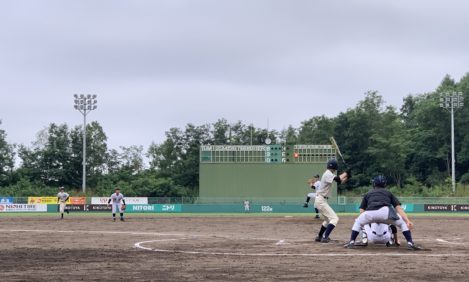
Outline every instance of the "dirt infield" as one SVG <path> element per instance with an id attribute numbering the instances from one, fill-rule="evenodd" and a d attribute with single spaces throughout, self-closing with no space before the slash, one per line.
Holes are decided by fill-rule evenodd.
<path id="1" fill-rule="evenodd" d="M 348 238 L 354 217 L 343 216 L 332 236 L 334 240 L 327 244 L 312 242 L 321 222 L 310 217 L 238 216 L 209 216 L 179 217 L 135 216 L 129 215 L 126 222 L 112 222 L 109 217 L 72 215 L 61 221 L 54 216 L 11 216 L 0 215 L 1 281 L 81 281 L 106 280 L 137 281 L 374 281 L 388 278 L 409 281 L 435 281 L 450 280 L 467 281 L 469 276 L 469 217 L 415 217 L 414 240 L 430 250 L 415 252 L 403 248 L 389 248 L 378 246 L 349 250 L 342 247 Z"/>

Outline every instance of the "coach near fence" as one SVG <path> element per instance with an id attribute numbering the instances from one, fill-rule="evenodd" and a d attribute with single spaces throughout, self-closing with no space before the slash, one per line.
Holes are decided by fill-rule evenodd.
<path id="1" fill-rule="evenodd" d="M 409 252 L 406 248 L 387 248 L 383 245 L 370 245 L 366 248 L 352 250 L 343 248 L 343 244 L 348 238 L 355 216 L 341 216 L 341 222 L 334 231 L 332 241 L 327 244 L 313 243 L 313 232 L 319 223 L 309 216 L 253 216 L 249 214 L 237 216 L 181 216 L 129 215 L 126 224 L 116 224 L 109 220 L 109 214 L 85 216 L 71 213 L 67 220 L 57 220 L 54 214 L 47 216 L 14 216 L 2 214 L 0 230 L 2 237 L 0 243 L 1 255 L 0 272 L 2 281 L 75 281 L 79 280 L 122 281 L 284 281 L 354 281 L 393 279 L 409 281 L 467 281 L 469 256 L 469 217 L 452 217 L 446 216 L 414 217 L 415 239 L 432 251 Z"/>

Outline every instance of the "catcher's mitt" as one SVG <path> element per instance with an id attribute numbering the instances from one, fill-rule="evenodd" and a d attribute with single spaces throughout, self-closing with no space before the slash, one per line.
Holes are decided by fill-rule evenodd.
<path id="1" fill-rule="evenodd" d="M 124 205 L 123 203 L 121 206 L 121 211 L 125 211 L 126 207 L 125 203 Z"/>

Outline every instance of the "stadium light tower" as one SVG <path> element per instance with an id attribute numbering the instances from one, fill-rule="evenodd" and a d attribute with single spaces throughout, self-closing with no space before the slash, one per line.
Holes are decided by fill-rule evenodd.
<path id="1" fill-rule="evenodd" d="M 82 177 L 82 190 L 84 194 L 86 191 L 86 117 L 89 112 L 93 110 L 97 109 L 97 95 L 74 94 L 74 101 L 75 103 L 74 108 L 80 112 L 83 116 L 83 160 L 82 164 L 83 168 Z"/>
<path id="2" fill-rule="evenodd" d="M 454 110 L 464 106 L 462 92 L 453 92 L 451 93 L 445 93 L 441 95 L 440 100 L 440 107 L 448 110 L 449 108 L 451 115 L 451 148 L 452 170 L 452 191 L 454 194 L 456 185 L 455 182 L 455 163 L 454 128 Z"/>

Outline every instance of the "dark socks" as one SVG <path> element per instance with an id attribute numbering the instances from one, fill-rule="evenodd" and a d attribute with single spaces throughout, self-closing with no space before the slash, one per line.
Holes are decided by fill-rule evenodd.
<path id="1" fill-rule="evenodd" d="M 120 218 L 122 219 L 124 215 L 123 213 L 120 213 Z"/>
<path id="2" fill-rule="evenodd" d="M 413 242 L 410 230 L 406 231 L 404 231 L 403 234 L 406 239 L 408 243 L 413 243 Z"/>
<path id="3" fill-rule="evenodd" d="M 310 199 L 310 197 L 307 197 L 306 199 L 306 203 L 309 203 Z"/>
<path id="4" fill-rule="evenodd" d="M 324 233 L 323 238 L 328 238 L 330 234 L 335 227 L 336 226 L 332 224 L 328 224 L 328 225 Z"/>
<path id="5" fill-rule="evenodd" d="M 114 214 L 113 212 L 112 217 L 115 218 L 115 213 Z"/>
<path id="6" fill-rule="evenodd" d="M 350 241 L 355 241 L 355 240 L 359 234 L 359 232 L 357 231 L 352 230 L 351 237 L 350 236 Z"/>
<path id="7" fill-rule="evenodd" d="M 319 211 L 316 207 L 315 210 L 316 214 L 319 214 Z"/>
<path id="8" fill-rule="evenodd" d="M 325 228 L 322 224 L 321 227 L 321 228 L 318 234 L 318 237 L 321 238 L 322 238 L 325 231 L 326 231 L 326 226 Z"/>
<path id="9" fill-rule="evenodd" d="M 397 229 L 396 226 L 392 225 L 390 225 L 391 230 L 393 234 L 396 234 L 397 233 Z"/>

